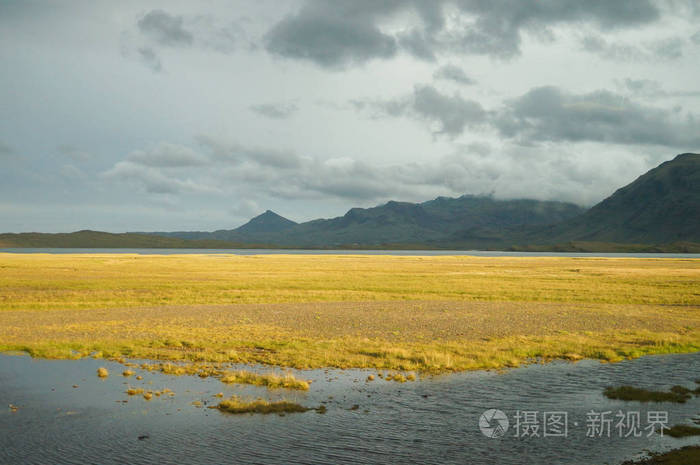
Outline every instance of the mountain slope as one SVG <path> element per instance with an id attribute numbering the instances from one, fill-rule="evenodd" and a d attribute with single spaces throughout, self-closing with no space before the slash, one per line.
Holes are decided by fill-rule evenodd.
<path id="1" fill-rule="evenodd" d="M 583 215 L 553 227 L 539 230 L 529 236 L 530 242 L 543 242 L 554 243 L 573 240 L 588 241 L 639 243 L 667 243 L 679 241 L 700 242 L 700 154 L 684 153 L 656 167 L 593 207 Z"/>
<path id="2" fill-rule="evenodd" d="M 372 208 L 352 208 L 343 217 L 320 219 L 298 224 L 268 210 L 237 229 L 207 232 L 136 233 L 114 234 L 84 230 L 68 234 L 44 234 L 38 233 L 0 234 L 0 247 L 118 247 L 141 248 L 244 248 L 257 246 L 327 248 L 341 247 L 368 248 L 396 247 L 405 248 L 499 249 L 581 251 L 650 251 L 689 252 L 700 249 L 700 154 L 685 153 L 651 170 L 587 211 L 570 203 L 528 200 L 498 200 L 488 197 L 463 196 L 458 198 L 441 197 L 423 203 L 391 202 Z"/>
<path id="3" fill-rule="evenodd" d="M 503 229 L 556 223 L 583 213 L 584 209 L 573 204 L 561 202 L 528 200 L 496 200 L 490 197 L 463 196 L 458 198 L 441 197 L 419 204 L 392 201 L 380 206 L 369 208 L 352 208 L 343 216 L 330 219 L 320 219 L 298 224 L 291 222 L 270 211 L 255 218 L 245 225 L 236 229 L 215 231 L 210 233 L 194 232 L 160 233 L 168 236 L 189 239 L 207 239 L 274 244 L 283 246 L 326 247 L 349 245 L 375 246 L 382 244 L 430 244 L 443 239 L 465 228 L 482 228 Z"/>

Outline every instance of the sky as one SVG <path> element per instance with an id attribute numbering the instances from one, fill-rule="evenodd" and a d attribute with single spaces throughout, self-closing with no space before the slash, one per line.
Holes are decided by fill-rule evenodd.
<path id="1" fill-rule="evenodd" d="M 0 0 L 0 232 L 100 230 L 116 232 L 230 229 L 269 209 L 295 221 L 343 215 L 350 207 L 369 207 L 393 200 L 420 202 L 440 196 L 489 195 L 499 199 L 524 198 L 567 201 L 590 207 L 650 169 L 680 153 L 700 151 L 700 0 L 428 0 L 72 1 Z"/>

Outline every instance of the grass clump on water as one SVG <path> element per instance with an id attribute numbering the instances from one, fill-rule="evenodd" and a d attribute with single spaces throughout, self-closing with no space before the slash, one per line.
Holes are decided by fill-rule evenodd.
<path id="1" fill-rule="evenodd" d="M 299 404 L 285 400 L 272 402 L 261 399 L 256 399 L 251 401 L 242 399 L 236 396 L 222 401 L 215 407 L 221 411 L 234 414 L 253 413 L 268 414 L 275 413 L 279 414 L 292 413 L 300 413 L 308 411 L 310 409 Z"/>
<path id="2" fill-rule="evenodd" d="M 607 387 L 603 393 L 607 398 L 617 400 L 647 402 L 669 402 L 684 403 L 691 398 L 692 391 L 682 386 L 673 386 L 668 392 L 660 391 L 655 391 L 629 386 L 621 386 L 617 387 Z"/>
<path id="3" fill-rule="evenodd" d="M 221 381 L 228 384 L 247 384 L 260 386 L 264 386 L 268 388 L 281 388 L 301 390 L 309 390 L 309 381 L 296 379 L 290 372 L 282 376 L 272 373 L 260 374 L 243 370 L 240 371 L 228 372 L 221 377 Z"/>
<path id="4" fill-rule="evenodd" d="M 109 373 L 107 369 L 103 367 L 99 367 L 97 370 L 97 376 L 101 378 L 105 378 L 109 376 Z"/>
<path id="5" fill-rule="evenodd" d="M 686 465 L 696 463 L 700 463 L 700 446 L 687 446 L 682 448 L 663 453 L 650 453 L 650 457 L 639 460 L 622 462 L 622 465 Z"/>
<path id="6" fill-rule="evenodd" d="M 669 429 L 664 429 L 664 433 L 672 437 L 676 438 L 680 438 L 692 436 L 700 436 L 700 427 L 693 426 L 689 425 L 675 425 Z"/>

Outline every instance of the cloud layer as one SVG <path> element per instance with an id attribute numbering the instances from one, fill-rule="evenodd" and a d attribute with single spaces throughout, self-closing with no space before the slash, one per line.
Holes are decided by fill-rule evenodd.
<path id="1" fill-rule="evenodd" d="M 648 0 L 622 0 L 614 2 L 597 1 L 585 2 L 570 0 L 543 3 L 537 0 L 493 2 L 474 0 L 439 0 L 428 2 L 417 0 L 364 0 L 349 2 L 334 2 L 330 0 L 308 0 L 297 12 L 282 19 L 268 33 L 266 46 L 269 52 L 292 59 L 307 60 L 327 68 L 339 68 L 376 59 L 393 58 L 400 49 L 420 59 L 431 60 L 444 53 L 473 54 L 508 58 L 521 54 L 522 32 L 539 32 L 558 25 L 589 23 L 603 29 L 636 27 L 656 22 L 660 17 L 660 11 L 654 3 Z M 395 17 L 408 14 L 416 15 L 418 20 L 415 24 L 393 32 L 388 25 Z"/>
<path id="2" fill-rule="evenodd" d="M 657 145 L 675 148 L 700 146 L 700 120 L 695 114 L 682 112 L 679 108 L 665 109 L 638 103 L 625 96 L 604 90 L 581 94 L 570 93 L 553 86 L 535 88 L 520 96 L 506 100 L 498 107 L 487 110 L 479 102 L 464 98 L 458 93 L 451 95 L 442 93 L 432 85 L 416 86 L 412 95 L 383 101 L 355 100 L 350 102 L 358 109 L 370 108 L 375 116 L 386 116 L 393 117 L 406 116 L 427 122 L 434 135 L 444 134 L 454 138 L 468 130 L 486 129 L 496 131 L 500 137 L 514 140 L 521 144 L 544 142 L 592 142 L 637 145 Z M 628 80 L 627 84 L 639 92 L 644 84 Z"/>
<path id="3" fill-rule="evenodd" d="M 352 206 L 368 206 L 389 200 L 421 201 L 441 195 L 490 194 L 503 198 L 526 197 L 592 204 L 654 166 L 682 152 L 700 152 L 700 29 L 700 6 L 693 0 L 502 0 L 322 0 L 170 2 L 166 0 L 42 2 L 0 2 L 0 122 L 0 231 L 77 229 L 138 230 L 215 229 L 234 226 L 269 208 L 299 220 L 342 214 Z"/>

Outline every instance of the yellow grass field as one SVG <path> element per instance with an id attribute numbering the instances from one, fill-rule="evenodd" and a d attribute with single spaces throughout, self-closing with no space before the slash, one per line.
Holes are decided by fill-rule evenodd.
<path id="1" fill-rule="evenodd" d="M 76 254 L 72 255 L 0 254 L 0 350 L 24 350 L 41 357 L 119 356 L 216 362 L 251 362 L 306 368 L 333 366 L 436 372 L 515 366 L 534 357 L 577 359 L 584 357 L 611 361 L 653 353 L 700 351 L 700 259 L 517 257 L 318 255 L 176 255 L 164 256 Z"/>

